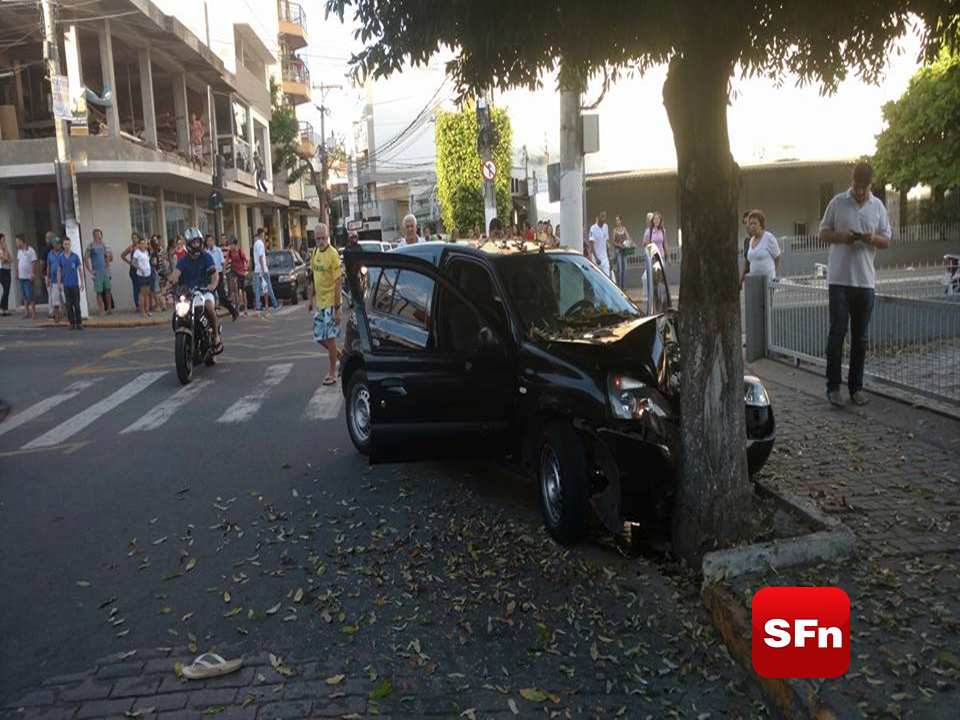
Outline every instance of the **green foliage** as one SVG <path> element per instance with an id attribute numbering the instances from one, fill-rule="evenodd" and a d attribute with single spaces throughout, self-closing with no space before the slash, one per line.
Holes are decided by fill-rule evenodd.
<path id="1" fill-rule="evenodd" d="M 436 118 L 437 188 L 444 226 L 448 232 L 455 228 L 465 232 L 474 226 L 485 227 L 481 169 L 482 161 L 477 148 L 478 122 L 473 108 L 457 112 L 442 112 Z M 504 109 L 491 108 L 491 118 L 499 134 L 500 142 L 491 155 L 497 167 L 495 183 L 498 216 L 505 220 L 511 211 L 510 174 L 512 162 L 512 133 L 509 117 Z"/>
<path id="2" fill-rule="evenodd" d="M 287 170 L 287 179 L 288 185 L 297 182 L 309 169 L 308 165 L 297 155 L 300 143 L 299 121 L 296 115 L 295 108 L 282 102 L 282 96 L 275 80 L 271 77 L 270 88 L 272 103 L 272 116 L 269 124 L 269 128 L 272 151 L 272 158 L 273 170 L 275 174 L 283 170 Z"/>
<path id="3" fill-rule="evenodd" d="M 887 126 L 877 137 L 877 149 L 874 161 L 877 176 L 901 189 L 907 189 L 919 183 L 941 188 L 960 187 L 960 54 L 944 51 L 936 61 L 919 69 L 911 80 L 907 90 L 898 100 L 889 102 L 882 109 Z"/>

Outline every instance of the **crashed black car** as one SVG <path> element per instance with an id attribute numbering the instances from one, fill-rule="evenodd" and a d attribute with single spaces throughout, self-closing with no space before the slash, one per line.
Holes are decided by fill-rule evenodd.
<path id="1" fill-rule="evenodd" d="M 543 521 L 550 534 L 562 544 L 577 541 L 589 527 L 592 512 L 614 534 L 670 513 L 679 441 L 679 386 L 681 375 L 675 316 L 663 267 L 653 245 L 644 250 L 645 294 L 640 308 L 582 255 L 566 250 L 547 250 L 532 244 L 489 242 L 479 247 L 462 244 L 410 245 L 392 253 L 345 253 L 345 265 L 355 303 L 347 325 L 342 373 L 348 429 L 353 445 L 373 463 L 492 455 L 509 458 L 537 476 Z M 774 417 L 767 393 L 757 378 L 744 378 L 749 467 L 753 473 L 764 464 L 775 439 Z"/>

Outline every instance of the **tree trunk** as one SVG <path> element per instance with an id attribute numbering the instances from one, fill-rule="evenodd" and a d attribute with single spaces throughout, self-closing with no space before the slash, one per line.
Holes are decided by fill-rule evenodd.
<path id="1" fill-rule="evenodd" d="M 679 325 L 679 340 L 683 365 L 681 389 L 681 452 L 672 532 L 675 552 L 696 563 L 704 552 L 718 546 L 729 546 L 745 536 L 750 523 L 751 491 L 746 464 L 743 374 L 737 252 L 737 227 L 738 171 L 730 152 L 727 122 L 728 86 L 734 59 L 704 42 L 690 42 L 693 48 L 672 60 L 662 94 L 676 144 L 680 193 L 680 224 L 683 242 L 681 277 L 683 302 Z"/>

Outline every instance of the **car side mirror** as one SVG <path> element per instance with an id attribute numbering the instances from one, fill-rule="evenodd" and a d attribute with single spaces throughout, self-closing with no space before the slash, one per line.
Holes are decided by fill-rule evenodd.
<path id="1" fill-rule="evenodd" d="M 500 341 L 492 329 L 488 326 L 483 326 L 478 333 L 480 348 L 487 351 L 491 351 L 499 349 L 501 345 Z"/>

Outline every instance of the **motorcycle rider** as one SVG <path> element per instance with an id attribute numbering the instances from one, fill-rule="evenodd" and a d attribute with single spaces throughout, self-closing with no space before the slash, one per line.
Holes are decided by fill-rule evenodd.
<path id="1" fill-rule="evenodd" d="M 180 281 L 190 291 L 197 289 L 202 291 L 205 313 L 212 329 L 214 347 L 212 352 L 216 355 L 224 351 L 220 336 L 220 330 L 215 308 L 215 299 L 213 294 L 220 278 L 210 253 L 204 252 L 204 239 L 197 227 L 188 227 L 184 234 L 188 253 L 178 260 L 175 268 L 167 280 L 167 287 L 174 286 Z"/>

